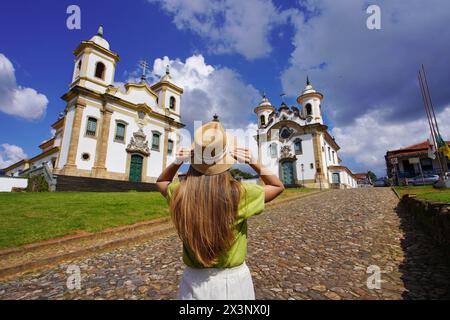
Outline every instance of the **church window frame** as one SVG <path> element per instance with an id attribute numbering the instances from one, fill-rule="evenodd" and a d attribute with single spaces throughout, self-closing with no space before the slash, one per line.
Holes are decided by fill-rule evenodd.
<path id="1" fill-rule="evenodd" d="M 101 61 L 97 61 L 95 65 L 94 76 L 99 79 L 104 80 L 105 80 L 106 69 L 106 65 L 102 62 Z"/>
<path id="2" fill-rule="evenodd" d="M 98 120 L 96 117 L 92 116 L 87 116 L 86 125 L 85 136 L 90 138 L 94 138 L 94 140 L 97 136 L 98 126 Z"/>
<path id="3" fill-rule="evenodd" d="M 167 154 L 170 156 L 172 156 L 173 152 L 174 142 L 172 139 L 168 139 L 167 142 L 168 143 L 167 148 Z"/>
<path id="4" fill-rule="evenodd" d="M 292 132 L 288 127 L 284 127 L 282 128 L 281 129 L 279 135 L 281 139 L 289 139 L 290 135 L 291 137 Z"/>
<path id="5" fill-rule="evenodd" d="M 260 115 L 260 124 L 261 126 L 265 126 L 266 125 L 265 116 L 264 115 Z"/>
<path id="6" fill-rule="evenodd" d="M 151 150 L 160 152 L 160 142 L 161 132 L 157 131 L 152 131 L 152 139 Z"/>
<path id="7" fill-rule="evenodd" d="M 294 140 L 294 151 L 296 155 L 300 155 L 303 154 L 303 150 L 302 141 L 303 143 L 302 139 L 298 138 Z"/>
<path id="8" fill-rule="evenodd" d="M 332 161 L 331 156 L 331 149 L 332 148 L 328 147 L 328 158 L 330 162 Z"/>
<path id="9" fill-rule="evenodd" d="M 169 101 L 169 109 L 174 110 L 176 110 L 176 98 L 174 96 L 170 96 Z"/>
<path id="10" fill-rule="evenodd" d="M 274 143 L 271 143 L 269 147 L 270 155 L 273 159 L 274 158 L 278 157 L 278 150 L 277 145 L 274 141 Z"/>
<path id="11" fill-rule="evenodd" d="M 307 116 L 312 116 L 312 107 L 311 103 L 307 103 L 305 106 L 306 117 Z"/>
<path id="12" fill-rule="evenodd" d="M 90 159 L 90 154 L 85 152 L 81 154 L 81 159 L 84 161 L 89 161 Z"/>
<path id="13" fill-rule="evenodd" d="M 114 142 L 122 143 L 124 144 L 126 140 L 126 132 L 128 124 L 127 122 L 120 120 L 116 120 L 116 124 L 114 138 Z M 122 133 L 122 129 L 119 130 L 119 128 L 124 128 Z"/>

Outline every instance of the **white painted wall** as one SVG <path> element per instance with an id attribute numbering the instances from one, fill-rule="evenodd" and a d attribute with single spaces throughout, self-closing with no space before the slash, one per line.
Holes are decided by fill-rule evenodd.
<path id="1" fill-rule="evenodd" d="M 0 192 L 11 192 L 11 191 L 13 187 L 20 188 L 26 188 L 28 184 L 28 179 L 24 178 L 21 178 L 3 177 L 4 176 L 0 177 Z"/>
<path id="2" fill-rule="evenodd" d="M 156 97 L 150 94 L 149 94 L 147 90 L 143 88 L 129 87 L 129 90 L 126 92 L 121 92 L 119 91 L 114 95 L 124 100 L 129 101 L 136 104 L 141 104 L 145 103 L 146 104 L 156 111 L 158 110 L 155 109 L 158 109 L 156 102 Z M 161 112 L 161 110 L 160 110 L 157 112 Z"/>
<path id="3" fill-rule="evenodd" d="M 97 118 L 97 122 L 96 137 L 98 138 L 100 134 L 100 130 L 101 114 L 99 109 L 89 104 L 87 100 L 87 104 L 83 111 L 83 112 L 80 130 L 80 135 L 78 143 L 76 159 L 75 161 L 78 169 L 91 170 L 94 164 L 95 158 L 97 139 L 90 137 L 85 135 L 88 117 L 93 116 L 91 117 Z M 80 156 L 84 153 L 89 153 L 90 157 L 89 160 L 83 160 Z"/>
<path id="4" fill-rule="evenodd" d="M 74 117 L 74 108 L 73 108 L 67 112 L 64 127 L 64 133 L 62 139 L 62 145 L 61 145 L 59 161 L 57 165 L 57 168 L 62 169 L 66 163 L 67 161 L 68 152 L 70 144 L 70 141 L 72 133 L 72 129 Z"/>

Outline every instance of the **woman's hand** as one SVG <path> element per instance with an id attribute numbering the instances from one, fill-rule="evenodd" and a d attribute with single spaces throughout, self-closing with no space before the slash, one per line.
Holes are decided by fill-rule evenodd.
<path id="1" fill-rule="evenodd" d="M 189 161 L 193 155 L 193 149 L 185 148 L 181 148 L 176 154 L 175 164 L 182 164 Z"/>
<path id="2" fill-rule="evenodd" d="M 284 185 L 278 177 L 272 173 L 267 169 L 259 164 L 257 162 L 252 156 L 248 148 L 236 148 L 231 151 L 231 155 L 240 162 L 245 163 L 250 165 L 252 169 L 256 171 L 260 178 L 264 183 L 265 198 L 265 202 L 269 202 L 274 199 L 280 194 L 284 191 Z"/>
<path id="3" fill-rule="evenodd" d="M 231 151 L 231 154 L 234 159 L 235 159 L 239 162 L 249 164 L 254 163 L 256 162 L 250 152 L 248 148 L 241 148 L 237 147 Z"/>

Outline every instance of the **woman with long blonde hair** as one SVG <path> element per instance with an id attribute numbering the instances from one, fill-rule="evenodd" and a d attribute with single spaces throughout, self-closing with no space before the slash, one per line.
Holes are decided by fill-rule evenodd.
<path id="1" fill-rule="evenodd" d="M 186 265 L 179 291 L 179 299 L 255 299 L 254 288 L 250 272 L 245 262 L 247 251 L 247 219 L 264 211 L 264 203 L 271 201 L 284 191 L 283 183 L 274 175 L 263 171 L 262 167 L 254 161 L 248 149 L 236 148 L 231 142 L 217 118 L 213 120 L 195 131 L 193 149 L 181 149 L 177 154 L 177 159 L 163 171 L 157 181 L 158 190 L 167 198 L 173 222 L 183 245 L 183 260 Z M 229 170 L 236 161 L 249 164 L 260 176 L 265 186 L 249 183 L 241 183 L 233 178 Z M 185 181 L 177 182 L 172 181 L 183 162 L 191 162 Z"/>

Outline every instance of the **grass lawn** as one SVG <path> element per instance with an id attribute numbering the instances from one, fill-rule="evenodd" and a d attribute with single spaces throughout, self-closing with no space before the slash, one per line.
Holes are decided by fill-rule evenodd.
<path id="1" fill-rule="evenodd" d="M 315 191 L 319 191 L 319 189 L 305 188 L 286 188 L 284 191 L 277 199 L 283 199 L 294 196 L 295 194 L 300 193 L 306 193 Z"/>
<path id="2" fill-rule="evenodd" d="M 434 201 L 450 203 L 450 189 L 437 189 L 432 186 L 409 186 L 407 187 L 395 187 L 396 191 L 402 196 L 405 194 L 416 194 L 418 198 Z"/>
<path id="3" fill-rule="evenodd" d="M 157 192 L 94 193 L 62 192 L 54 192 L 50 193 L 0 193 L 0 248 L 12 247 L 33 242 L 75 233 L 78 229 L 90 232 L 97 232 L 112 227 L 134 223 L 168 215 L 166 200 Z"/>

